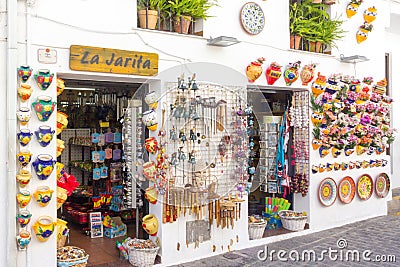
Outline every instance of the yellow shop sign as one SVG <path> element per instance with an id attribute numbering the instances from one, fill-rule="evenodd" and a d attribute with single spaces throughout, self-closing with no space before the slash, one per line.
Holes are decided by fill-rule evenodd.
<path id="1" fill-rule="evenodd" d="M 128 74 L 144 76 L 153 76 L 158 74 L 158 54 L 114 49 L 94 47 L 87 46 L 71 45 L 70 48 L 70 69 L 74 70 L 111 73 L 120 74 Z"/>

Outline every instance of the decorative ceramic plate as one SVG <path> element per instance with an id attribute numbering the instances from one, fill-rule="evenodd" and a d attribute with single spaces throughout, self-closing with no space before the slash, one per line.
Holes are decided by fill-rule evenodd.
<path id="1" fill-rule="evenodd" d="M 320 183 L 319 190 L 319 198 L 321 202 L 324 206 L 330 206 L 335 202 L 337 195 L 337 187 L 335 181 L 331 178 L 326 178 Z"/>
<path id="2" fill-rule="evenodd" d="M 373 190 L 373 181 L 370 175 L 366 174 L 363 174 L 359 179 L 357 185 L 357 192 L 359 196 L 362 200 L 367 200 L 371 197 Z"/>
<path id="3" fill-rule="evenodd" d="M 375 193 L 376 193 L 378 197 L 382 198 L 386 197 L 389 192 L 390 188 L 390 180 L 387 174 L 385 173 L 380 173 L 376 179 L 375 184 Z"/>
<path id="4" fill-rule="evenodd" d="M 244 4 L 241 10 L 240 17 L 242 26 L 247 33 L 255 35 L 258 34 L 263 30 L 265 23 L 265 17 L 263 11 L 259 5 L 253 2 L 249 2 L 245 4 Z"/>
<path id="5" fill-rule="evenodd" d="M 354 180 L 349 176 L 345 176 L 340 182 L 338 186 L 338 195 L 340 200 L 345 204 L 351 203 L 354 198 L 356 192 L 356 188 Z"/>

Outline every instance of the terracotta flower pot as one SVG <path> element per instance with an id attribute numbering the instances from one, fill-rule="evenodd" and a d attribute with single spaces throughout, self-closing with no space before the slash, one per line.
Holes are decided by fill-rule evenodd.
<path id="1" fill-rule="evenodd" d="M 175 16 L 174 19 L 174 32 L 176 32 L 184 34 L 188 34 L 189 29 L 192 18 L 189 16 L 180 16 L 182 17 Z"/>
<path id="2" fill-rule="evenodd" d="M 139 10 L 138 13 L 139 20 L 139 24 L 140 28 L 155 29 L 157 24 L 158 18 L 158 11 L 156 10 L 147 10 L 147 28 L 146 25 L 146 10 Z"/>
<path id="3" fill-rule="evenodd" d="M 300 46 L 301 40 L 302 37 L 297 35 L 290 35 L 290 48 L 293 49 L 299 50 Z"/>

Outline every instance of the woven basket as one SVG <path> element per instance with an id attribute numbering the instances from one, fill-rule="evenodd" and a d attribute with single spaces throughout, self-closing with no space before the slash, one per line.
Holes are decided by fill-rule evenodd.
<path id="1" fill-rule="evenodd" d="M 283 210 L 278 213 L 281 219 L 282 224 L 283 228 L 293 231 L 299 231 L 304 230 L 305 225 L 307 220 L 307 216 L 295 217 L 289 217 L 281 215 L 282 213 L 286 211 L 287 210 Z"/>
<path id="2" fill-rule="evenodd" d="M 249 231 L 249 238 L 250 240 L 257 239 L 261 239 L 263 236 L 265 228 L 268 222 L 266 220 L 265 222 L 253 223 L 249 223 L 248 227 Z"/>
<path id="3" fill-rule="evenodd" d="M 67 259 L 65 260 L 57 259 L 57 267 L 86 267 L 88 262 L 89 254 L 88 255 L 85 251 L 85 256 L 80 258 L 74 259 Z M 74 248 L 81 249 L 76 247 L 71 246 L 64 247 L 66 248 Z"/>
<path id="4" fill-rule="evenodd" d="M 136 266 L 141 267 L 153 266 L 159 249 L 159 247 L 155 247 L 157 248 L 145 248 L 143 249 L 129 248 L 129 261 L 132 265 Z"/>

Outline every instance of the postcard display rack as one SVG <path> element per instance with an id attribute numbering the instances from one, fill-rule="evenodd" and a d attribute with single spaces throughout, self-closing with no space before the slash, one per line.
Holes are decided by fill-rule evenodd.
<path id="1" fill-rule="evenodd" d="M 259 128 L 260 136 L 260 149 L 259 153 L 260 155 L 259 164 L 258 168 L 260 173 L 260 189 L 265 192 L 268 192 L 272 194 L 278 193 L 278 186 L 277 181 L 275 176 L 276 162 L 276 156 L 278 141 L 278 135 L 279 123 L 270 122 L 260 124 L 260 130 Z"/>
<path id="2" fill-rule="evenodd" d="M 153 109 L 143 112 L 143 122 L 148 128 L 150 137 L 145 140 L 144 146 L 148 152 L 148 161 L 142 165 L 142 174 L 150 182 L 145 195 L 151 204 L 149 210 L 153 218 L 160 222 L 158 230 L 150 232 L 145 229 L 161 246 L 162 256 L 168 262 L 168 258 L 182 251 L 199 254 L 211 251 L 227 252 L 240 240 L 248 240 L 247 225 L 247 205 L 241 203 L 247 200 L 245 190 L 248 178 L 247 165 L 248 153 L 247 116 L 251 114 L 251 109 L 243 104 L 246 91 L 241 87 L 227 87 L 210 83 L 196 82 L 193 75 L 187 83 L 183 77 L 178 78 L 178 83 L 166 83 L 165 92 L 156 105 L 145 100 Z M 151 123 L 148 117 L 148 113 L 157 113 L 158 120 Z"/>

